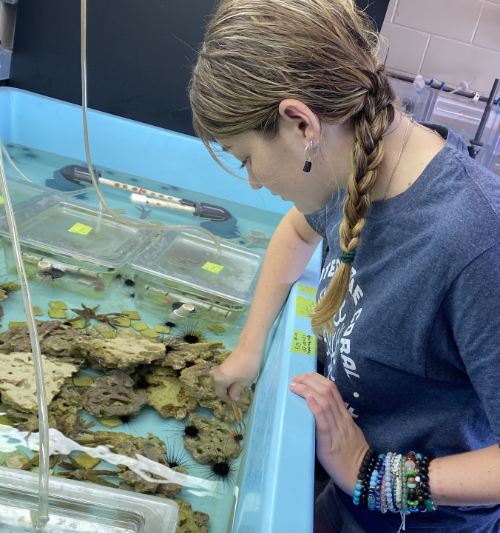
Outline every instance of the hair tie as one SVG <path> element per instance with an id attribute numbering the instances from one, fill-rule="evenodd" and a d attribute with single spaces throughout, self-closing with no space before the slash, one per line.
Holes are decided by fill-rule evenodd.
<path id="1" fill-rule="evenodd" d="M 354 250 L 350 252 L 346 252 L 342 251 L 340 255 L 340 262 L 345 263 L 352 263 L 354 259 L 356 251 Z"/>

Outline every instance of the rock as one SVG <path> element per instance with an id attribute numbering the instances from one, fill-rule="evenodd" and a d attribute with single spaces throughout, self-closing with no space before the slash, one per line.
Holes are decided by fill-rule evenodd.
<path id="1" fill-rule="evenodd" d="M 195 396 L 199 398 L 199 406 L 213 409 L 214 415 L 218 418 L 230 423 L 235 421 L 234 413 L 231 405 L 224 402 L 216 395 L 212 378 L 209 374 L 210 370 L 216 366 L 213 362 L 205 361 L 182 370 L 179 380 L 193 390 Z M 249 389 L 245 388 L 242 392 L 242 397 L 237 403 L 238 407 L 244 412 L 248 410 L 251 394 Z"/>
<path id="2" fill-rule="evenodd" d="M 7 293 L 13 292 L 17 291 L 21 289 L 21 285 L 17 283 L 13 282 L 6 282 L 0 285 L 1 289 Z"/>
<path id="3" fill-rule="evenodd" d="M 135 472 L 129 470 L 125 472 L 118 474 L 118 477 L 129 485 L 134 487 L 135 492 L 146 494 L 154 494 L 158 488 L 158 484 L 145 480 Z"/>
<path id="4" fill-rule="evenodd" d="M 214 399 L 200 399 L 198 404 L 202 407 L 209 408 L 213 410 L 215 416 L 227 423 L 231 423 L 235 421 L 234 412 L 231 405 L 223 401 L 218 397 Z M 242 390 L 240 401 L 234 403 L 240 408 L 242 412 L 246 412 L 248 410 L 251 400 L 251 393 L 249 387 Z"/>
<path id="5" fill-rule="evenodd" d="M 23 465 L 27 463 L 29 461 L 28 460 L 25 456 L 21 455 L 12 455 L 10 456 L 5 458 L 5 466 L 16 469 L 21 469 Z"/>
<path id="6" fill-rule="evenodd" d="M 208 533 L 208 524 L 210 518 L 208 514 L 201 512 L 192 510 L 192 506 L 186 501 L 176 497 L 175 500 L 179 506 L 179 518 L 176 533 Z"/>
<path id="7" fill-rule="evenodd" d="M 57 429 L 63 433 L 66 437 L 74 439 L 79 435 L 88 431 L 88 429 L 94 425 L 94 422 L 86 423 L 81 419 L 80 414 L 84 399 L 84 394 L 82 394 L 70 384 L 64 384 L 57 397 L 53 400 L 49 406 L 49 427 Z M 16 423 L 16 427 L 22 431 L 37 432 L 39 428 L 38 417 L 36 414 L 26 413 L 21 412 L 9 406 L 7 412 L 7 416 Z"/>
<path id="8" fill-rule="evenodd" d="M 138 453 L 155 462 L 168 466 L 165 457 L 167 450 L 165 443 L 162 440 L 150 433 L 147 438 L 139 437 L 134 437 L 126 433 L 109 431 L 97 431 L 90 435 L 86 435 L 77 439 L 77 442 L 85 446 L 94 447 L 98 445 L 103 445 L 110 446 L 112 452 L 116 454 L 122 454 L 135 459 Z"/>
<path id="9" fill-rule="evenodd" d="M 97 417 L 126 416 L 124 415 L 134 416 L 138 414 L 142 407 L 146 405 L 149 401 L 148 395 L 135 392 L 133 388 L 134 380 L 127 374 L 120 370 L 112 370 L 108 375 L 97 379 L 91 387 L 87 388 L 85 403 L 85 409 L 90 413 Z"/>
<path id="10" fill-rule="evenodd" d="M 235 432 L 230 426 L 215 418 L 207 419 L 196 413 L 189 414 L 189 424 L 197 428 L 198 432 L 196 437 L 183 436 L 184 446 L 191 454 L 196 461 L 202 464 L 208 464 L 217 460 L 222 455 L 225 457 L 236 458 L 240 455 L 241 451 L 240 443 L 234 439 Z"/>
<path id="11" fill-rule="evenodd" d="M 178 378 L 178 372 L 170 367 L 162 367 L 154 364 L 152 365 L 146 365 L 142 366 L 131 376 L 134 380 L 136 387 L 141 384 L 146 386 L 138 387 L 144 389 L 151 385 L 159 385 L 163 384 L 165 378 L 169 377 Z"/>
<path id="12" fill-rule="evenodd" d="M 156 362 L 158 364 L 170 367 L 176 370 L 180 370 L 186 367 L 187 363 L 192 363 L 198 360 L 206 360 L 221 352 L 224 348 L 223 342 L 215 340 L 191 344 L 185 342 L 181 339 L 175 338 L 165 341 L 165 347 L 166 353 L 162 359 Z"/>
<path id="13" fill-rule="evenodd" d="M 211 361 L 218 365 L 222 364 L 229 356 L 232 352 L 231 350 L 221 350 L 215 355 Z"/>
<path id="14" fill-rule="evenodd" d="M 169 498 L 174 498 L 182 489 L 181 485 L 173 483 L 154 483 L 146 480 L 133 471 L 126 471 L 126 472 L 118 474 L 118 477 L 124 481 L 128 485 L 134 487 L 135 492 L 147 494 L 160 494 Z"/>
<path id="15" fill-rule="evenodd" d="M 163 357 L 164 353 L 164 348 L 163 344 L 153 342 L 147 338 L 144 337 L 124 335 L 120 333 L 115 339 L 90 339 L 89 344 L 89 353 L 88 358 L 94 368 L 101 369 L 118 369 L 128 373 L 133 372 L 140 364 L 149 364 Z"/>
<path id="16" fill-rule="evenodd" d="M 161 380 L 161 385 L 152 386 L 145 391 L 149 398 L 149 405 L 155 409 L 163 418 L 173 417 L 181 421 L 187 414 L 195 409 L 199 400 L 188 387 L 179 382 L 178 378 L 172 377 L 166 377 Z"/>
<path id="17" fill-rule="evenodd" d="M 14 352 L 9 354 L 0 354 L 0 367 L 2 371 L 0 375 L 0 392 L 4 403 L 20 411 L 37 414 L 38 404 L 36 392 L 35 377 L 32 354 L 28 352 Z M 63 386 L 65 379 L 69 378 L 78 370 L 76 366 L 49 360 L 42 354 L 42 360 L 47 398 L 47 402 L 50 403 Z"/>
<path id="18" fill-rule="evenodd" d="M 192 389 L 199 399 L 217 399 L 212 377 L 209 375 L 209 371 L 216 366 L 215 364 L 207 361 L 187 368 L 181 371 L 180 381 Z"/>
<path id="19" fill-rule="evenodd" d="M 79 360 L 83 360 L 88 354 L 87 346 L 88 342 L 87 338 L 70 326 L 64 325 L 58 320 L 44 322 L 36 321 L 38 335 L 42 354 L 47 356 L 58 357 L 69 357 Z M 28 326 L 22 327 L 15 327 L 3 333 L 0 337 L 0 352 L 8 353 L 15 352 L 31 352 L 31 345 L 29 335 Z"/>

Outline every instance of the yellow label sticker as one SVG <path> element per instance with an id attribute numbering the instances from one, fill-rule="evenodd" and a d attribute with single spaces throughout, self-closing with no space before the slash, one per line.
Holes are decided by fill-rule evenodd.
<path id="1" fill-rule="evenodd" d="M 310 318 L 310 315 L 314 310 L 316 306 L 316 302 L 315 301 L 303 296 L 296 296 L 295 299 L 296 304 L 295 309 L 295 315 L 303 317 Z"/>
<path id="2" fill-rule="evenodd" d="M 293 335 L 291 347 L 291 352 L 293 353 L 307 355 L 316 356 L 317 342 L 316 337 L 310 335 L 295 329 Z"/>
<path id="3" fill-rule="evenodd" d="M 213 263 L 207 262 L 202 268 L 209 271 L 217 274 L 220 273 L 224 266 L 218 265 Z"/>
<path id="4" fill-rule="evenodd" d="M 299 284 L 298 283 L 297 288 L 300 292 L 313 296 L 316 296 L 317 294 L 317 288 L 307 286 Z"/>
<path id="5" fill-rule="evenodd" d="M 3 196 L 0 195 L 0 205 L 3 205 L 4 204 L 4 200 Z"/>
<path id="6" fill-rule="evenodd" d="M 70 232 L 79 234 L 86 235 L 92 230 L 92 227 L 79 223 L 75 223 L 68 231 Z"/>

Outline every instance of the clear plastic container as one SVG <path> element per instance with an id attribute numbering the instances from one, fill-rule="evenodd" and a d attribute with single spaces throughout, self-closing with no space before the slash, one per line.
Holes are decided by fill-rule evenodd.
<path id="1" fill-rule="evenodd" d="M 195 311 L 191 316 L 214 322 L 229 324 L 234 324 L 252 302 L 263 258 L 262 253 L 227 242 L 220 242 L 220 254 L 207 237 L 190 232 L 166 231 L 153 242 L 136 258 L 130 264 L 135 271 L 136 291 L 135 301 L 138 308 L 145 308 L 155 316 L 166 317 L 181 303 L 193 304 Z"/>
<path id="2" fill-rule="evenodd" d="M 414 120 L 426 122 L 430 111 L 434 95 L 433 90 L 426 86 L 422 90 L 418 89 L 412 84 L 392 78 L 389 78 L 392 86 L 407 112 L 413 116 Z"/>
<path id="3" fill-rule="evenodd" d="M 23 203 L 31 200 L 36 201 L 49 195 L 46 188 L 24 181 L 8 178 L 8 185 L 9 193 L 12 204 L 22 207 L 26 204 Z M 4 211 L 4 206 L 3 199 L 0 195 L 0 215 L 3 215 Z"/>
<path id="4" fill-rule="evenodd" d="M 162 499 L 110 488 L 52 477 L 50 481 L 50 507 L 49 522 L 43 530 L 47 533 L 175 533 L 178 519 L 178 504 L 169 499 Z M 34 531 L 33 519 L 36 515 L 37 507 L 38 474 L 0 467 L 0 530 L 11 533 Z"/>
<path id="5" fill-rule="evenodd" d="M 153 224 L 151 231 L 134 228 L 118 223 L 108 215 L 100 214 L 98 209 L 57 196 L 50 196 L 15 211 L 17 225 L 26 272 L 30 280 L 40 283 L 51 284 L 55 287 L 80 293 L 84 296 L 102 299 L 107 296 L 116 283 L 116 275 L 127 269 L 127 262 L 150 242 L 159 230 Z M 0 233 L 5 253 L 7 268 L 12 271 L 15 267 L 7 220 L 3 217 L 0 221 Z"/>
<path id="6" fill-rule="evenodd" d="M 435 101 L 428 121 L 432 123 L 444 125 L 463 137 L 466 143 L 470 145 L 470 140 L 474 139 L 485 109 L 485 102 L 480 101 L 473 103 L 471 99 L 453 94 L 437 91 Z M 492 169 L 499 152 L 498 142 L 500 134 L 500 115 L 496 107 L 491 111 L 481 139 L 483 146 L 475 159 L 488 168 Z"/>

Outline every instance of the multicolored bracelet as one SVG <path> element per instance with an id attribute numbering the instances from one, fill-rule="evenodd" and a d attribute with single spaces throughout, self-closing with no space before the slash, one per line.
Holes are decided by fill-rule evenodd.
<path id="1" fill-rule="evenodd" d="M 382 454 L 377 455 L 371 447 L 366 453 L 362 463 L 353 497 L 353 503 L 372 510 L 376 510 L 385 513 L 389 510 L 394 513 L 398 512 L 403 515 L 407 515 L 413 512 L 431 512 L 437 510 L 430 493 L 428 470 L 432 455 L 416 453 L 412 451 L 405 455 L 390 452 L 386 455 Z"/>

